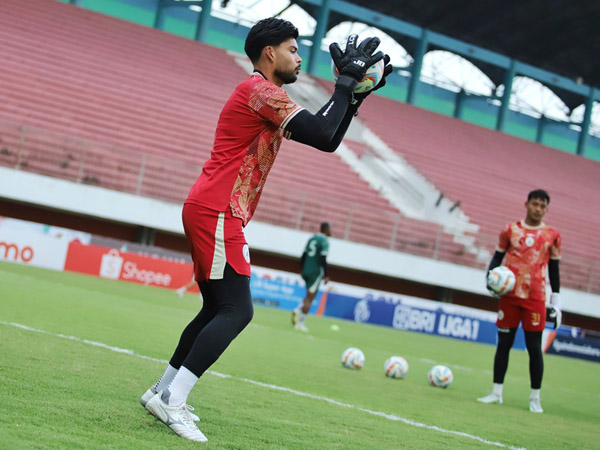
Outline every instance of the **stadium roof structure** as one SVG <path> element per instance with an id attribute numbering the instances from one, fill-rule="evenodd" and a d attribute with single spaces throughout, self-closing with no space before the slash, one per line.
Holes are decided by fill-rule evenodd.
<path id="1" fill-rule="evenodd" d="M 349 3 L 386 16 L 391 17 L 499 54 L 562 76 L 577 83 L 600 87 L 600 60 L 595 54 L 595 49 L 600 48 L 600 3 L 596 0 L 502 0 L 488 0 L 484 1 L 470 0 L 394 0 L 384 1 L 362 0 L 345 0 Z M 482 70 L 497 86 L 503 83 L 505 69 L 462 54 Z M 411 54 L 415 49 L 417 41 L 402 33 L 396 33 L 385 30 Z M 328 29 L 347 20 L 355 21 L 354 14 L 346 15 L 333 7 L 329 15 Z M 582 103 L 582 97 L 571 92 L 559 89 L 557 93 L 570 109 Z M 319 7 L 314 0 L 291 0 L 317 19 Z M 372 26 L 380 27 L 375 14 L 369 22 Z M 430 44 L 429 49 L 436 49 L 436 44 Z"/>

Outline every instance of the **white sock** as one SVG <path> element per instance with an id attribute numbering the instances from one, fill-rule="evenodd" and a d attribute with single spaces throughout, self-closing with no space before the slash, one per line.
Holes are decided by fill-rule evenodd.
<path id="1" fill-rule="evenodd" d="M 300 311 L 299 316 L 297 322 L 299 324 L 304 324 L 305 319 L 307 314 Z"/>
<path id="2" fill-rule="evenodd" d="M 531 389 L 530 399 L 532 400 L 541 398 L 540 397 L 540 393 L 541 389 Z"/>
<path id="3" fill-rule="evenodd" d="M 493 394 L 498 395 L 496 396 L 502 397 L 503 391 L 503 384 L 494 383 L 493 386 Z"/>
<path id="4" fill-rule="evenodd" d="M 176 369 L 170 365 L 168 365 L 165 371 L 155 386 L 155 390 L 157 391 L 165 390 L 173 380 L 177 373 L 179 369 Z"/>
<path id="5" fill-rule="evenodd" d="M 303 302 L 300 302 L 296 307 L 294 310 L 295 313 L 300 314 L 302 305 Z"/>
<path id="6" fill-rule="evenodd" d="M 168 388 L 170 392 L 170 396 L 168 402 L 169 406 L 176 406 L 186 402 L 188 396 L 198 379 L 198 377 L 185 367 L 182 366 Z"/>

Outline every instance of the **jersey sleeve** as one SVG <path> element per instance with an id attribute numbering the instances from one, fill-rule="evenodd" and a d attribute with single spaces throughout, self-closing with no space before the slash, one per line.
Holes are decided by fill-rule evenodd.
<path id="1" fill-rule="evenodd" d="M 504 253 L 508 250 L 510 244 L 511 228 L 511 224 L 507 224 L 500 233 L 499 238 L 498 244 L 495 250 Z"/>
<path id="2" fill-rule="evenodd" d="M 286 92 L 281 88 L 271 83 L 261 83 L 256 86 L 250 96 L 250 107 L 261 117 L 265 120 L 274 124 L 279 128 L 284 129 L 291 119 L 304 109 L 290 100 Z"/>
<path id="3" fill-rule="evenodd" d="M 561 250 L 562 240 L 561 236 L 559 232 L 556 232 L 556 236 L 554 241 L 550 249 L 550 259 L 559 260 L 561 257 Z"/>

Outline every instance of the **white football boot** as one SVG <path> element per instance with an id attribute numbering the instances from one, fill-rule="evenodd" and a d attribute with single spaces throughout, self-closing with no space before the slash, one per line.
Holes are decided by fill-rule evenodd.
<path id="1" fill-rule="evenodd" d="M 539 397 L 537 398 L 530 398 L 529 401 L 529 410 L 534 413 L 543 413 L 543 410 L 541 406 L 541 401 Z"/>
<path id="2" fill-rule="evenodd" d="M 503 403 L 502 396 L 494 393 L 491 393 L 488 395 L 477 399 L 478 403 L 479 402 L 487 404 L 492 404 L 496 403 L 501 404 Z"/>
<path id="3" fill-rule="evenodd" d="M 141 396 L 140 400 L 140 404 L 144 407 L 145 407 L 147 403 L 151 398 L 157 394 L 157 392 L 154 386 L 150 388 Z M 194 411 L 194 409 L 192 406 L 186 404 L 187 407 L 194 422 L 200 422 L 200 418 L 190 411 Z"/>
<path id="4" fill-rule="evenodd" d="M 293 327 L 297 330 L 304 332 L 309 332 L 309 329 L 301 322 L 299 322 Z"/>
<path id="5" fill-rule="evenodd" d="M 177 406 L 170 406 L 161 400 L 162 390 L 149 400 L 146 405 L 146 409 L 153 415 L 168 426 L 178 435 L 186 439 L 198 442 L 209 442 L 206 437 L 197 427 L 193 420 L 185 402 Z"/>

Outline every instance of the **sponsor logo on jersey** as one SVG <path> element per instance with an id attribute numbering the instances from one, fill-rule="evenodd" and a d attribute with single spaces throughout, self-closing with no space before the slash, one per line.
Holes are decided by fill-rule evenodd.
<path id="1" fill-rule="evenodd" d="M 504 311 L 500 309 L 498 312 L 498 320 L 503 320 L 504 316 Z"/>
<path id="2" fill-rule="evenodd" d="M 243 254 L 244 258 L 248 264 L 249 262 L 250 264 L 250 255 L 248 243 L 243 246 Z"/>

